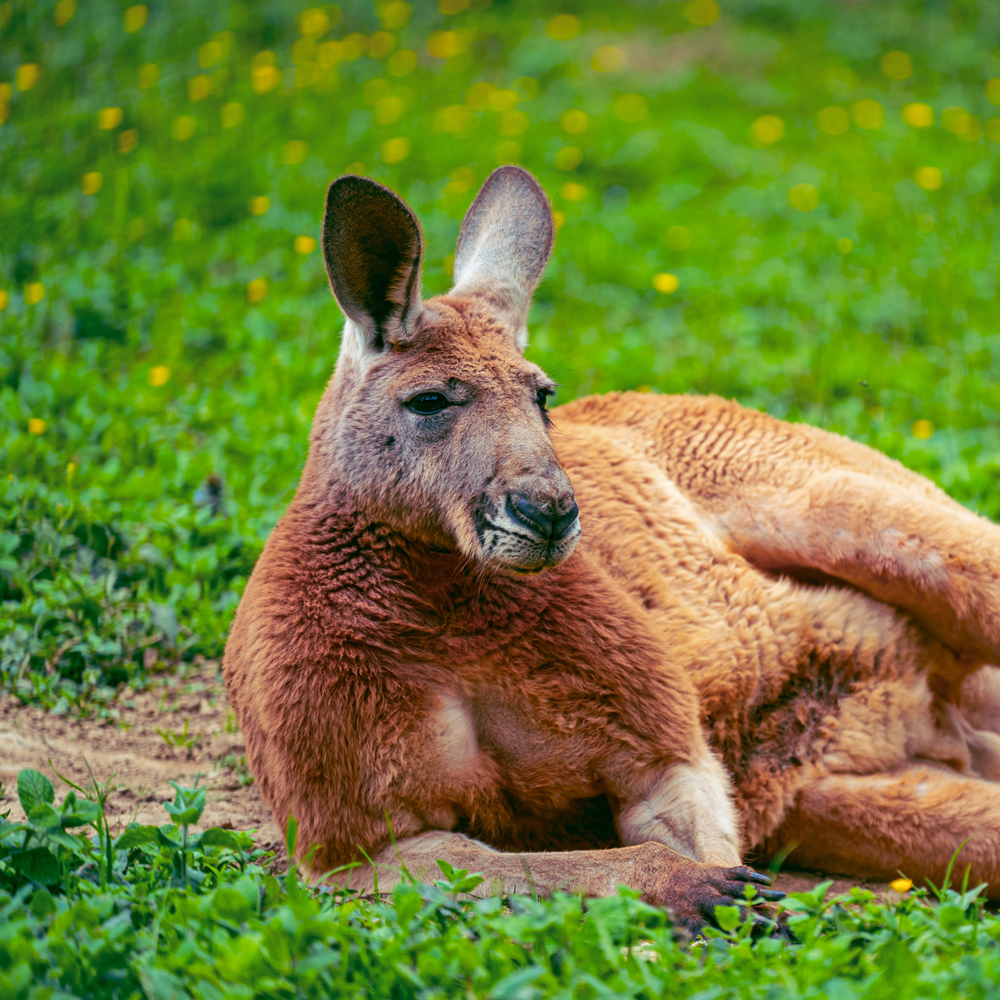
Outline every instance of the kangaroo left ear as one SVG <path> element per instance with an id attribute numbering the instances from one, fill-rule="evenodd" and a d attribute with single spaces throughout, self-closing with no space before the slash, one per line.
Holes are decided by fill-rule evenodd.
<path id="1" fill-rule="evenodd" d="M 467 213 L 459 234 L 454 269 L 455 283 L 450 294 L 474 296 L 486 301 L 511 329 L 519 351 L 526 349 L 528 337 L 526 323 L 532 295 L 545 269 L 554 241 L 553 215 L 547 197 L 535 178 L 521 167 L 509 165 L 500 167 L 489 176 Z"/>
<path id="2" fill-rule="evenodd" d="M 421 281 L 422 238 L 418 221 L 403 201 L 390 190 L 368 178 L 346 174 L 329 187 L 322 231 L 324 257 L 332 290 L 342 310 L 352 323 L 360 351 L 379 353 L 389 344 L 404 342 L 411 336 L 422 310 Z"/>

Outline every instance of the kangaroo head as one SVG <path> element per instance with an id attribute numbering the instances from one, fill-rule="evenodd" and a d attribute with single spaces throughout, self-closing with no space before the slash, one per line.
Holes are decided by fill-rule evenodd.
<path id="1" fill-rule="evenodd" d="M 546 402 L 554 383 L 523 355 L 529 301 L 546 265 L 553 242 L 553 213 L 536 179 L 521 168 L 501 166 L 486 181 L 464 219 L 457 244 L 454 287 L 448 294 L 423 301 L 421 291 L 422 235 L 416 217 L 398 196 L 369 178 L 342 176 L 329 189 L 323 226 L 323 251 L 333 293 L 347 318 L 336 371 L 318 409 L 311 438 L 310 465 L 314 488 L 338 492 L 363 516 L 385 523 L 408 537 L 459 551 L 474 561 L 516 573 L 535 573 L 558 564 L 571 554 L 581 531 L 573 490 L 550 441 Z"/>

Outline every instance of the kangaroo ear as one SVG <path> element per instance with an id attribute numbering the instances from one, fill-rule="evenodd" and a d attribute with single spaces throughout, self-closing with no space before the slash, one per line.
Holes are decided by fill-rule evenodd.
<path id="1" fill-rule="evenodd" d="M 333 182 L 328 191 L 322 230 L 323 253 L 332 291 L 341 309 L 353 324 L 362 351 L 382 351 L 387 343 L 405 342 L 412 334 L 422 307 L 420 272 L 422 256 L 422 238 L 418 221 L 406 204 L 392 191 L 368 178 L 346 175 Z"/>
<path id="2" fill-rule="evenodd" d="M 455 282 L 451 294 L 475 296 L 487 301 L 513 330 L 518 348 L 523 351 L 527 345 L 526 323 L 532 295 L 546 266 L 555 239 L 552 211 L 545 193 L 532 175 L 520 167 L 508 165 L 498 168 L 488 178 L 465 216 L 459 235 L 454 268 Z"/>

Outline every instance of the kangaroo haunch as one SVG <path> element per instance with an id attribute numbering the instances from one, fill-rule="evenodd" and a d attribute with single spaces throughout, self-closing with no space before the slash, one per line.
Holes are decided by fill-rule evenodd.
<path id="1" fill-rule="evenodd" d="M 525 170 L 503 166 L 487 180 L 462 223 L 451 293 L 422 301 L 420 225 L 398 196 L 369 179 L 343 176 L 329 188 L 322 242 L 332 289 L 347 318 L 337 367 L 315 414 L 308 460 L 296 495 L 265 547 L 240 604 L 226 650 L 225 675 L 256 778 L 280 825 L 295 815 L 302 852 L 315 844 L 314 871 L 374 858 L 381 890 L 397 879 L 401 861 L 417 876 L 435 877 L 435 858 L 486 875 L 480 893 L 568 890 L 603 896 L 625 883 L 693 929 L 761 877 L 740 864 L 746 851 L 762 857 L 797 841 L 792 861 L 851 876 L 942 878 L 953 851 L 969 837 L 960 862 L 1000 894 L 1000 671 L 1000 659 L 1000 528 L 970 513 L 925 479 L 870 449 L 811 427 L 787 424 L 716 398 L 608 394 L 546 411 L 552 380 L 525 356 L 529 302 L 553 246 L 553 220 L 545 194 Z M 373 869 L 365 862 L 348 876 L 356 888 L 372 887 Z"/>

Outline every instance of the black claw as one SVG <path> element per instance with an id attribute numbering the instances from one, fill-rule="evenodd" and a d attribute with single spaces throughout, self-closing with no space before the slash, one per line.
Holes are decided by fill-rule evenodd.
<path id="1" fill-rule="evenodd" d="M 719 889 L 719 898 L 707 905 L 713 906 L 716 905 L 748 905 L 749 902 L 743 893 L 737 889 Z"/>
<path id="2" fill-rule="evenodd" d="M 780 933 L 778 927 L 775 921 L 766 918 L 754 913 L 753 937 L 757 938 L 764 935 L 773 936 Z"/>
<path id="3" fill-rule="evenodd" d="M 773 933 L 775 937 L 781 938 L 792 943 L 798 943 L 798 939 L 790 927 L 786 924 L 778 921 Z"/>
<path id="4" fill-rule="evenodd" d="M 786 898 L 787 894 L 780 890 L 761 889 L 763 890 L 758 890 L 756 896 L 768 902 L 775 902 Z"/>
<path id="5" fill-rule="evenodd" d="M 768 886 L 772 884 L 772 879 L 768 876 L 754 872 L 749 875 L 749 881 L 755 884 Z"/>

